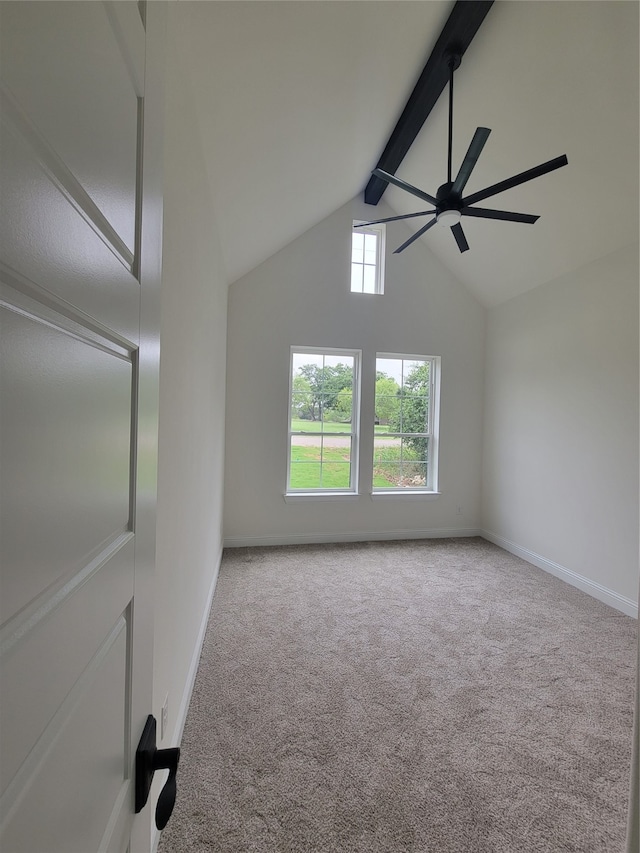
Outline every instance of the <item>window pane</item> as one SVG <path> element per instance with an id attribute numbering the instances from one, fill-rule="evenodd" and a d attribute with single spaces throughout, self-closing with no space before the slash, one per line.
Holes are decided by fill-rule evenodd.
<path id="1" fill-rule="evenodd" d="M 374 461 L 379 460 L 390 461 L 399 461 L 402 442 L 400 437 L 382 434 L 374 436 Z"/>
<path id="2" fill-rule="evenodd" d="M 364 244 L 364 260 L 366 264 L 376 264 L 376 254 L 377 236 L 374 234 L 366 234 Z"/>
<path id="3" fill-rule="evenodd" d="M 319 436 L 291 436 L 290 460 L 291 488 L 349 488 L 352 440 L 350 436 L 329 434 Z"/>
<path id="4" fill-rule="evenodd" d="M 326 356 L 325 363 L 322 391 L 323 404 L 322 418 L 326 425 L 348 422 L 351 418 L 350 397 L 353 385 L 353 358 L 348 356 Z M 332 431 L 342 431 L 341 427 L 335 426 Z"/>
<path id="5" fill-rule="evenodd" d="M 428 458 L 428 448 L 429 438 L 425 436 L 413 436 L 401 438 L 401 457 L 404 462 L 410 463 L 414 461 L 419 462 L 426 462 Z"/>
<path id="6" fill-rule="evenodd" d="M 362 264 L 364 259 L 363 255 L 364 245 L 364 234 L 359 231 L 354 231 L 352 235 L 352 262 Z"/>
<path id="7" fill-rule="evenodd" d="M 421 489 L 425 488 L 427 480 L 427 462 L 405 462 L 402 463 L 401 475 L 399 485 L 401 488 L 412 488 Z"/>
<path id="8" fill-rule="evenodd" d="M 376 360 L 376 370 L 394 379 L 399 386 L 401 384 L 402 376 L 402 360 L 394 358 L 382 358 L 378 357 Z"/>
<path id="9" fill-rule="evenodd" d="M 374 467 L 373 478 L 373 489 L 388 489 L 395 488 L 393 474 L 389 473 L 388 466 L 386 470 L 382 472 L 378 469 Z"/>
<path id="10" fill-rule="evenodd" d="M 330 369 L 342 368 L 345 369 L 353 370 L 353 366 L 354 360 L 352 356 L 344 355 L 325 355 L 325 368 Z M 327 369 L 327 375 L 331 375 L 331 371 Z"/>
<path id="11" fill-rule="evenodd" d="M 403 360 L 402 365 L 403 380 L 402 385 L 417 393 L 428 393 L 430 366 L 429 362 Z"/>
<path id="12" fill-rule="evenodd" d="M 322 466 L 321 482 L 323 488 L 332 489 L 348 489 L 350 486 L 350 463 L 325 462 Z"/>
<path id="13" fill-rule="evenodd" d="M 428 446 L 428 438 L 421 438 L 403 439 L 386 436 L 376 436 L 374 440 L 373 481 L 374 488 L 425 488 L 426 484 L 427 471 L 426 454 Z"/>
<path id="14" fill-rule="evenodd" d="M 350 462 L 351 454 L 351 436 L 345 435 L 331 435 L 331 433 L 325 433 L 323 440 L 322 459 L 324 463 L 331 462 Z"/>
<path id="15" fill-rule="evenodd" d="M 292 368 L 294 378 L 297 374 L 306 375 L 306 372 L 314 367 L 322 367 L 323 361 L 323 353 L 293 353 Z"/>
<path id="16" fill-rule="evenodd" d="M 377 434 L 374 438 L 374 486 L 385 488 L 391 488 L 396 487 L 400 474 L 401 450 L 401 439 Z"/>
<path id="17" fill-rule="evenodd" d="M 378 428 L 376 433 L 389 432 L 396 432 L 400 431 L 400 422 L 399 418 L 400 408 L 400 399 L 396 394 L 388 395 L 376 394 L 375 403 L 375 423 Z M 383 379 L 377 381 L 377 386 L 389 384 L 394 380 L 387 380 Z"/>
<path id="18" fill-rule="evenodd" d="M 351 448 L 352 442 L 350 436 L 339 436 L 329 434 L 324 436 L 323 442 L 321 484 L 322 488 L 333 489 L 349 488 L 350 484 L 351 456 Z"/>
<path id="19" fill-rule="evenodd" d="M 322 436 L 310 434 L 302 436 L 296 435 L 291 435 L 290 454 L 291 462 L 305 462 L 320 461 L 322 454 Z"/>
<path id="20" fill-rule="evenodd" d="M 322 437 L 318 435 L 291 436 L 290 457 L 290 489 L 312 489 L 320 487 L 321 477 Z"/>
<path id="21" fill-rule="evenodd" d="M 363 292 L 368 293 L 376 293 L 376 272 L 374 266 L 363 266 Z"/>
<path id="22" fill-rule="evenodd" d="M 352 263 L 351 270 L 351 292 L 362 292 L 363 284 L 363 266 L 360 264 Z"/>
<path id="23" fill-rule="evenodd" d="M 296 463 L 292 462 L 290 466 L 290 488 L 303 490 L 320 488 L 321 482 L 321 466 L 319 462 L 315 463 Z"/>
<path id="24" fill-rule="evenodd" d="M 399 488 L 399 484 L 401 480 L 401 476 L 400 463 L 396 462 L 387 462 L 383 465 L 378 465 L 374 466 L 373 479 L 373 485 L 374 489 L 394 489 Z"/>
<path id="25" fill-rule="evenodd" d="M 334 405 L 324 407 L 322 413 L 321 431 L 325 434 L 350 432 L 349 415 L 349 411 L 345 414 L 339 411 L 338 407 L 339 403 L 336 396 L 333 400 Z"/>
<path id="26" fill-rule="evenodd" d="M 351 432 L 352 414 L 352 396 L 351 385 L 336 394 L 332 401 L 332 407 L 325 410 L 325 431 L 342 432 Z"/>
<path id="27" fill-rule="evenodd" d="M 312 400 L 310 392 L 294 392 L 292 393 L 291 416 L 291 430 L 302 430 L 307 431 L 311 422 L 312 414 Z"/>
<path id="28" fill-rule="evenodd" d="M 322 422 L 318 419 L 320 415 L 316 415 L 316 420 L 308 419 L 300 419 L 292 422 L 292 427 L 295 422 L 296 430 L 293 431 L 299 431 L 308 434 L 320 433 L 322 430 Z"/>
<path id="29" fill-rule="evenodd" d="M 292 393 L 290 413 L 291 423 L 291 429 L 318 430 L 311 425 L 319 418 L 319 410 L 320 402 L 318 393 L 321 384 L 323 357 L 323 353 L 292 353 Z"/>
<path id="30" fill-rule="evenodd" d="M 424 397 L 414 395 L 405 392 L 405 396 L 400 399 L 400 420 L 401 428 L 399 431 L 406 433 L 420 433 L 427 432 L 428 399 Z"/>

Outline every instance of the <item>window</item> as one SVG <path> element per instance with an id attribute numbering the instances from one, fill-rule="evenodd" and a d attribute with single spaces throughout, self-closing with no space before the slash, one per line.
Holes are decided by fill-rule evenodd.
<path id="1" fill-rule="evenodd" d="M 328 349 L 324 350 L 293 347 L 291 351 L 290 374 L 289 437 L 287 493 L 333 492 L 355 492 L 357 487 L 358 404 L 360 351 Z"/>
<path id="2" fill-rule="evenodd" d="M 354 227 L 360 224 L 355 221 L 352 234 L 351 277 L 351 292 L 361 293 L 380 294 L 384 292 L 384 224 L 362 227 Z"/>
<path id="3" fill-rule="evenodd" d="M 439 358 L 386 354 L 378 354 L 376 360 L 375 419 L 373 474 L 373 492 L 418 490 L 416 491 L 437 491 L 437 445 Z"/>

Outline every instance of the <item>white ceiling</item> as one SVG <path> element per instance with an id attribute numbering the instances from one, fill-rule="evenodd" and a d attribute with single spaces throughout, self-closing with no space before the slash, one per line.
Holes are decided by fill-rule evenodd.
<path id="1" fill-rule="evenodd" d="M 378 0 L 218 2 L 181 2 L 186 21 L 191 74 L 211 183 L 215 192 L 221 240 L 230 281 L 237 279 L 362 191 L 454 4 L 437 0 Z M 468 194 L 565 153 L 569 166 L 482 202 L 482 206 L 541 215 L 534 226 L 466 218 L 463 223 L 471 251 L 460 254 L 449 229 L 434 228 L 420 238 L 486 306 L 495 304 L 638 240 L 638 2 L 533 0 L 512 2 L 497 1 L 489 12 L 454 78 L 454 174 L 478 125 L 493 129 L 466 190 Z M 446 178 L 447 100 L 445 91 L 396 174 L 433 195 Z M 391 186 L 383 198 L 398 213 L 425 209 L 424 203 Z M 403 225 L 403 239 L 427 220 L 418 219 Z M 371 218 L 383 215 L 371 206 Z"/>

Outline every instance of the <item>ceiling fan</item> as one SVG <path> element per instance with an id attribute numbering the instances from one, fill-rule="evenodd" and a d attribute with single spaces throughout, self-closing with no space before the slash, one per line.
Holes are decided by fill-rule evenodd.
<path id="1" fill-rule="evenodd" d="M 439 187 L 435 197 L 381 169 L 375 169 L 372 174 L 392 184 L 433 205 L 434 209 L 380 219 L 353 226 L 361 227 L 433 214 L 433 218 L 393 252 L 400 253 L 437 223 L 450 227 L 461 254 L 470 248 L 459 220 L 463 216 L 467 216 L 531 224 L 535 223 L 539 216 L 471 206 L 478 202 L 562 167 L 568 163 L 567 156 L 563 155 L 468 196 L 462 194 L 490 133 L 491 129 L 482 127 L 477 128 L 456 177 L 452 180 L 453 87 L 453 72 L 459 67 L 461 59 L 459 52 L 448 52 L 449 78 L 448 176 L 447 182 Z"/>

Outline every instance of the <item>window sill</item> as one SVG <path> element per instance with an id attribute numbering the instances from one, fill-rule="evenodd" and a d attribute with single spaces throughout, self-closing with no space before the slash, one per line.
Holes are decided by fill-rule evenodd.
<path id="1" fill-rule="evenodd" d="M 295 492 L 291 493 L 285 493 L 283 496 L 286 503 L 294 503 L 308 501 L 332 501 L 341 500 L 354 501 L 366 495 L 353 492 Z M 390 490 L 370 493 L 369 497 L 374 500 L 389 498 L 396 499 L 416 499 L 429 500 L 436 499 L 441 496 L 441 492 L 434 491 L 414 490 Z"/>
<path id="2" fill-rule="evenodd" d="M 295 503 L 303 501 L 315 501 L 356 500 L 361 496 L 354 492 L 294 492 L 284 494 L 284 500 L 288 503 Z"/>
<path id="3" fill-rule="evenodd" d="M 375 500 L 387 498 L 391 498 L 396 499 L 401 498 L 410 498 L 408 499 L 419 498 L 423 500 L 437 499 L 441 494 L 441 492 L 437 491 L 413 490 L 405 489 L 403 490 L 394 490 L 378 491 L 371 493 L 371 498 Z"/>

